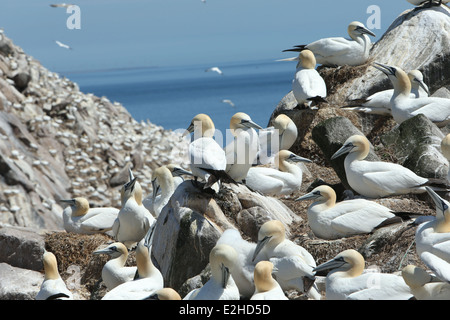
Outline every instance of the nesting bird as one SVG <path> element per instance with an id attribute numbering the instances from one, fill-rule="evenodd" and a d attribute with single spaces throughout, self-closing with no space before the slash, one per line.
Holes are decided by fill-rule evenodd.
<path id="1" fill-rule="evenodd" d="M 94 251 L 93 254 L 107 254 L 112 258 L 106 262 L 102 269 L 102 281 L 107 286 L 107 290 L 111 290 L 121 284 L 129 281 L 133 280 L 136 274 L 137 270 L 137 266 L 125 266 L 128 256 L 128 249 L 121 242 L 116 242 L 111 244 L 105 248 Z"/>
<path id="2" fill-rule="evenodd" d="M 256 264 L 254 271 L 255 293 L 251 296 L 250 300 L 288 300 L 281 287 L 276 280 L 272 277 L 272 273 L 274 268 L 273 264 L 269 261 L 261 261 Z"/>
<path id="3" fill-rule="evenodd" d="M 359 99 L 351 101 L 351 103 L 343 107 L 343 109 L 362 112 L 366 113 L 382 115 L 391 115 L 391 111 L 390 102 L 392 97 L 394 93 L 394 89 L 386 89 L 388 90 L 379 91 L 364 99 Z M 428 97 L 430 93 L 428 87 L 425 83 L 423 78 L 423 74 L 418 70 L 411 70 L 408 74 L 411 84 L 411 92 L 410 97 L 411 99 L 424 97 Z"/>
<path id="4" fill-rule="evenodd" d="M 57 260 L 54 254 L 50 252 L 45 251 L 43 255 L 43 260 L 45 275 L 45 277 L 41 285 L 40 289 L 35 298 L 37 300 L 72 300 L 73 296 L 70 290 L 68 290 L 66 285 L 60 276 L 58 271 Z"/>
<path id="5" fill-rule="evenodd" d="M 63 224 L 66 231 L 81 234 L 87 234 L 104 233 L 112 230 L 113 224 L 119 213 L 119 209 L 111 207 L 97 208 L 90 208 L 88 200 L 82 197 L 77 197 L 73 199 L 64 199 L 60 201 L 70 205 L 63 210 Z"/>
<path id="6" fill-rule="evenodd" d="M 296 199 L 297 201 L 314 200 L 307 210 L 308 224 L 315 235 L 320 238 L 329 240 L 361 234 L 369 233 L 382 225 L 403 221 L 392 210 L 376 202 L 363 199 L 356 199 L 346 200 L 336 203 L 336 193 L 332 188 L 326 185 L 322 185 L 314 189 L 310 192 Z"/>
<path id="7" fill-rule="evenodd" d="M 137 277 L 131 281 L 128 281 L 117 286 L 106 293 L 102 300 L 142 300 L 153 294 L 164 287 L 164 281 L 161 273 L 152 262 L 150 254 L 151 248 L 151 237 L 152 233 L 150 229 L 149 231 L 141 241 L 139 241 L 136 251 Z"/>
<path id="8" fill-rule="evenodd" d="M 266 260 L 272 262 L 277 269 L 276 278 L 283 290 L 289 290 L 294 289 L 302 293 L 306 293 L 310 297 L 314 299 L 320 299 L 320 295 L 313 285 L 315 278 L 312 268 L 316 267 L 316 263 L 312 255 L 305 249 L 286 238 L 285 233 L 286 232 L 283 223 L 277 220 L 270 220 L 262 225 L 258 233 L 258 242 L 253 255 L 252 259 L 257 261 Z"/>
<path id="9" fill-rule="evenodd" d="M 450 284 L 447 282 L 441 280 L 430 274 L 423 269 L 413 265 L 409 265 L 402 269 L 402 276 L 407 285 L 411 288 L 412 293 L 417 300 L 450 300 Z"/>
<path id="10" fill-rule="evenodd" d="M 263 129 L 250 118 L 250 116 L 242 112 L 238 112 L 231 117 L 230 124 L 230 130 L 234 137 L 234 140 L 225 147 L 226 158 L 227 160 L 226 172 L 235 182 L 242 182 L 246 178 L 248 171 L 255 161 L 257 156 L 259 141 L 257 133 L 255 129 Z"/>
<path id="11" fill-rule="evenodd" d="M 237 252 L 231 246 L 224 244 L 216 244 L 216 246 L 211 250 L 209 259 L 211 268 L 211 278 L 200 288 L 192 290 L 185 296 L 183 300 L 239 300 L 240 297 L 238 288 L 230 272 L 231 269 L 233 268 L 237 258 Z"/>
<path id="12" fill-rule="evenodd" d="M 301 51 L 295 59 L 297 62 L 295 77 L 292 83 L 292 92 L 299 106 L 308 105 L 306 106 L 311 107 L 313 102 L 315 103 L 326 102 L 325 98 L 327 95 L 327 90 L 325 82 L 316 69 L 316 59 L 312 51 L 306 49 Z"/>
<path id="13" fill-rule="evenodd" d="M 436 212 L 435 219 L 421 224 L 417 227 L 415 236 L 416 248 L 417 254 L 429 269 L 430 269 L 443 281 L 450 282 L 450 203 L 441 197 L 429 187 L 425 187 L 436 206 Z"/>
<path id="14" fill-rule="evenodd" d="M 363 257 L 357 250 L 349 249 L 340 253 L 334 258 L 314 268 L 315 272 L 330 270 L 326 277 L 326 300 L 408 300 L 413 297 L 411 290 L 401 276 L 393 274 L 374 272 L 369 272 L 363 273 L 365 266 L 365 262 Z"/>
<path id="15" fill-rule="evenodd" d="M 395 121 L 399 124 L 419 114 L 423 114 L 431 121 L 439 127 L 443 127 L 450 122 L 450 99 L 435 97 L 424 97 L 412 99 L 410 96 L 411 92 L 411 83 L 406 73 L 401 68 L 375 63 L 374 67 L 383 72 L 391 81 L 394 87 L 394 92 L 390 102 L 391 113 Z"/>
<path id="16" fill-rule="evenodd" d="M 409 169 L 398 164 L 379 161 L 370 161 L 364 160 L 370 152 L 370 144 L 367 138 L 361 135 L 353 135 L 346 140 L 341 148 L 332 155 L 332 160 L 342 155 L 347 154 L 344 162 L 345 171 L 348 182 L 352 189 L 361 195 L 370 198 L 377 198 L 403 194 L 416 193 L 422 193 L 426 191 L 424 186 L 433 182 L 429 179 L 420 177 Z"/>
<path id="17" fill-rule="evenodd" d="M 310 50 L 314 53 L 317 63 L 328 66 L 341 66 L 345 65 L 356 66 L 361 65 L 367 62 L 372 44 L 368 35 L 375 37 L 375 34 L 368 29 L 361 22 L 355 21 L 349 24 L 347 31 L 351 39 L 340 37 L 325 38 L 318 40 L 306 45 L 298 45 L 293 49 L 283 50 L 286 51 L 293 51 L 298 52 L 306 49 Z"/>
<path id="18" fill-rule="evenodd" d="M 123 185 L 121 192 L 121 201 L 122 205 L 116 220 L 114 221 L 113 230 L 114 237 L 118 242 L 122 242 L 128 249 L 143 239 L 150 228 L 155 224 L 156 220 L 144 206 L 142 200 L 142 189 L 136 177 L 133 177 L 130 173 L 130 181 Z"/>
<path id="19" fill-rule="evenodd" d="M 208 188 L 217 182 L 236 182 L 229 177 L 225 170 L 226 170 L 227 161 L 225 152 L 217 142 L 213 138 L 215 131 L 215 127 L 211 118 L 205 114 L 197 114 L 192 120 L 185 134 L 194 133 L 194 139 L 189 145 L 189 155 L 191 172 L 197 182 L 197 178 L 203 179 L 206 182 L 203 188 Z"/>
<path id="20" fill-rule="evenodd" d="M 278 166 L 279 170 L 274 168 L 264 167 L 251 167 L 248 171 L 245 184 L 253 190 L 258 191 L 265 195 L 287 195 L 298 190 L 301 187 L 303 175 L 302 169 L 294 163 L 299 162 L 311 162 L 311 160 L 301 157 L 287 150 L 281 150 L 275 157 L 275 164 Z"/>

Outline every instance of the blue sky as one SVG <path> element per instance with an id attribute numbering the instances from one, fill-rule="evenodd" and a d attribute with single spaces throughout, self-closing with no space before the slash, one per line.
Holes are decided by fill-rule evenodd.
<path id="1" fill-rule="evenodd" d="M 412 7 L 406 0 L 333 0 L 308 1 L 294 0 L 206 0 L 206 4 L 199 0 L 75 0 L 71 2 L 81 8 L 81 29 L 67 29 L 66 22 L 70 15 L 64 8 L 53 8 L 49 5 L 58 1 L 24 0 L 2 1 L 0 13 L 0 27 L 4 28 L 6 35 L 49 69 L 56 72 L 149 66 L 216 64 L 228 62 L 286 58 L 286 54 L 281 51 L 297 44 L 305 44 L 319 38 L 331 36 L 347 36 L 346 30 L 349 22 L 356 20 L 366 23 L 370 15 L 366 12 L 369 5 L 379 5 L 381 12 L 381 29 L 372 29 L 377 36 L 374 40 L 378 40 L 391 23 L 401 12 Z M 53 40 L 58 40 L 73 47 L 70 51 L 57 46 Z"/>

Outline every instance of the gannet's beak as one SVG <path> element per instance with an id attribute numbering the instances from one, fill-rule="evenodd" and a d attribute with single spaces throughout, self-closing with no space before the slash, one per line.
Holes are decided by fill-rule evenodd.
<path id="1" fill-rule="evenodd" d="M 228 268 L 222 262 L 221 266 L 222 276 L 222 287 L 225 288 L 228 282 L 230 276 L 230 272 Z"/>
<path id="2" fill-rule="evenodd" d="M 413 80 L 418 82 L 420 87 L 429 95 L 430 95 L 430 93 L 429 89 L 425 83 L 424 82 L 424 81 L 419 80 L 415 79 Z"/>
<path id="3" fill-rule="evenodd" d="M 373 66 L 377 69 L 381 71 L 388 76 L 390 75 L 394 75 L 395 76 L 396 69 L 393 67 L 379 63 L 375 62 Z"/>
<path id="4" fill-rule="evenodd" d="M 294 162 L 305 162 L 312 163 L 312 161 L 310 159 L 304 158 L 295 154 L 292 153 L 287 159 L 288 160 Z"/>
<path id="5" fill-rule="evenodd" d="M 63 199 L 59 201 L 65 203 L 66 203 L 70 205 L 75 205 L 75 199 Z"/>
<path id="6" fill-rule="evenodd" d="M 355 147 L 352 143 L 348 143 L 344 145 L 332 155 L 331 160 L 333 160 L 340 156 L 349 152 Z"/>
<path id="7" fill-rule="evenodd" d="M 311 200 L 319 198 L 321 196 L 320 191 L 313 191 L 315 192 L 311 192 L 299 197 L 300 198 L 295 199 L 295 201 L 298 201 Z"/>
<path id="8" fill-rule="evenodd" d="M 425 188 L 435 204 L 437 209 L 443 212 L 441 213 L 444 213 L 449 207 L 449 203 L 443 199 L 433 190 L 430 187 L 426 186 L 425 187 Z"/>
<path id="9" fill-rule="evenodd" d="M 371 36 L 376 37 L 376 35 L 370 30 L 366 28 L 359 26 L 354 29 L 362 34 L 367 34 Z"/>
<path id="10" fill-rule="evenodd" d="M 296 57 L 287 58 L 276 60 L 277 61 L 299 61 L 299 57 L 298 56 Z"/>
<path id="11" fill-rule="evenodd" d="M 269 240 L 271 239 L 271 236 L 267 236 L 258 242 L 253 255 L 252 260 L 253 261 L 254 261 L 258 254 Z"/>
<path id="12" fill-rule="evenodd" d="M 313 267 L 313 272 L 318 272 L 326 270 L 330 270 L 333 269 L 338 268 L 348 263 L 342 258 L 344 257 L 339 257 L 330 260 L 314 268 Z"/>
<path id="13" fill-rule="evenodd" d="M 172 172 L 172 176 L 176 176 L 187 175 L 193 176 L 193 174 L 189 171 L 183 169 L 179 167 L 174 167 L 174 168 Z"/>
<path id="14" fill-rule="evenodd" d="M 248 128 L 263 129 L 263 128 L 254 122 L 255 121 L 243 119 L 242 118 L 241 123 L 242 125 Z"/>

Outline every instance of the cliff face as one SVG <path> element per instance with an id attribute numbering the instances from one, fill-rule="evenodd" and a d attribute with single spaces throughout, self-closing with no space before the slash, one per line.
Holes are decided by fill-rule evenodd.
<path id="1" fill-rule="evenodd" d="M 127 170 L 130 166 L 142 185 L 145 195 L 151 193 L 151 177 L 153 169 L 173 161 L 180 164 L 187 163 L 181 153 L 187 147 L 176 134 L 153 124 L 135 121 L 121 104 L 111 102 L 106 98 L 82 93 L 76 84 L 48 70 L 37 61 L 26 54 L 1 32 L 0 34 L 0 224 L 51 229 L 61 229 L 60 218 L 62 211 L 59 200 L 80 196 L 88 198 L 92 206 L 111 206 L 120 207 L 120 188 L 127 178 Z"/>

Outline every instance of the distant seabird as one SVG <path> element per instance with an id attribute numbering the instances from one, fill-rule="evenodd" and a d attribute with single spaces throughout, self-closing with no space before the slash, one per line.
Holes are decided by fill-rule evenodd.
<path id="1" fill-rule="evenodd" d="M 70 46 L 63 43 L 57 40 L 55 40 L 55 43 L 59 46 L 66 49 L 72 50 L 72 46 L 71 48 Z"/>
<path id="2" fill-rule="evenodd" d="M 205 72 L 216 72 L 221 75 L 223 74 L 222 70 L 217 67 L 213 67 L 206 69 Z"/>

